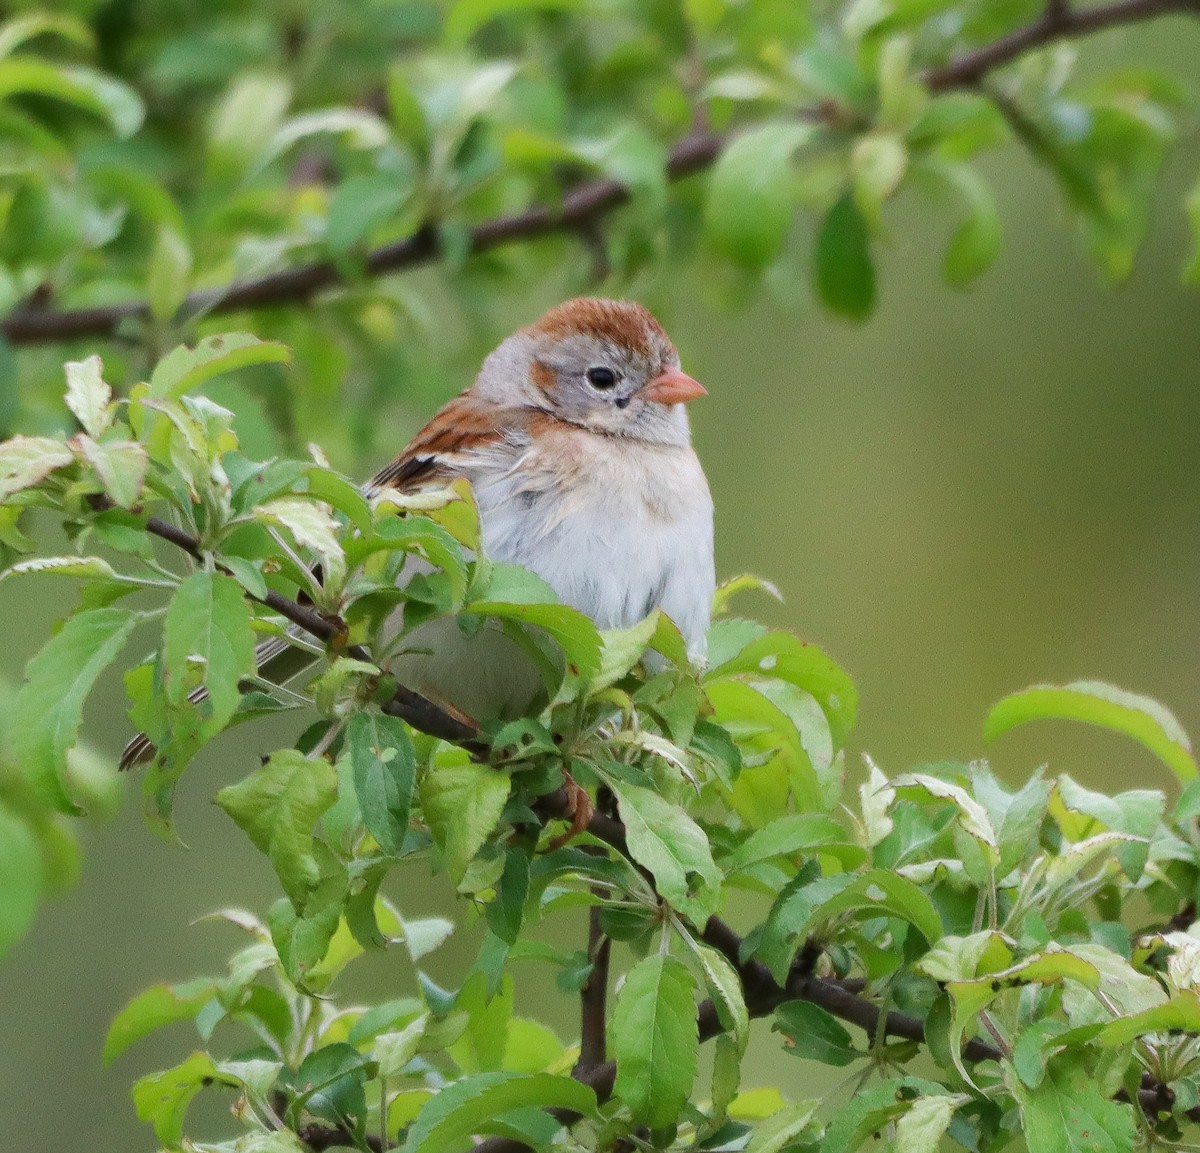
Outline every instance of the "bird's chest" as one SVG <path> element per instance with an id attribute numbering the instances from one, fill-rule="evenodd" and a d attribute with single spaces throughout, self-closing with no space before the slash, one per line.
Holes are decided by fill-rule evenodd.
<path id="1" fill-rule="evenodd" d="M 711 548 L 711 507 L 703 475 L 691 449 L 669 448 L 590 437 L 564 438 L 564 443 L 526 450 L 518 465 L 498 480 L 476 484 L 486 549 L 495 559 L 522 564 L 543 576 L 565 602 L 591 615 L 603 627 L 624 627 L 640 619 L 660 601 L 671 574 L 695 560 L 692 555 Z"/>

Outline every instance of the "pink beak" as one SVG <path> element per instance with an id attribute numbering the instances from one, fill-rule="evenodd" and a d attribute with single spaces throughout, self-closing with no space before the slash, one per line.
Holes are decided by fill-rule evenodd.
<path id="1" fill-rule="evenodd" d="M 669 405 L 688 402 L 706 395 L 707 391 L 701 384 L 678 369 L 671 369 L 648 382 L 640 392 L 644 400 Z"/>

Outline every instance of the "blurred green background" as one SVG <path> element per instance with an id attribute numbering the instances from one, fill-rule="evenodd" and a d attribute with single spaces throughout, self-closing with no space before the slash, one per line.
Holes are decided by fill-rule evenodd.
<path id="1" fill-rule="evenodd" d="M 1187 237 L 1178 199 L 1200 164 L 1194 137 L 1171 160 L 1152 236 L 1128 285 L 1107 288 L 1077 250 L 1050 179 L 1012 146 L 987 165 L 1000 205 L 1006 241 L 997 265 L 966 295 L 943 286 L 938 271 L 946 230 L 928 225 L 920 202 L 905 198 L 890 215 L 891 241 L 880 248 L 880 311 L 864 328 L 841 325 L 803 298 L 787 309 L 759 301 L 736 313 L 717 306 L 704 283 L 685 273 L 669 284 L 667 318 L 687 368 L 710 388 L 692 419 L 717 503 L 718 573 L 757 572 L 777 582 L 786 600 L 741 606 L 823 645 L 855 675 L 862 695 L 861 723 L 853 742 L 891 774 L 931 759 L 987 757 L 1013 781 L 1044 763 L 1096 788 L 1172 787 L 1165 769 L 1139 748 L 1116 737 L 1064 727 L 1021 730 L 985 750 L 979 729 L 990 702 L 1032 682 L 1098 677 L 1163 700 L 1193 735 L 1200 734 L 1200 296 L 1177 283 Z M 134 780 L 116 819 L 85 827 L 82 882 L 42 912 L 31 934 L 4 963 L 0 1000 L 0 1132 L 5 1148 L 26 1151 L 86 1148 L 125 1153 L 154 1148 L 152 1133 L 137 1122 L 127 1092 L 133 1077 L 181 1058 L 190 1025 L 158 1035 L 101 1071 L 99 1052 L 109 1020 L 128 997 L 155 980 L 184 978 L 222 965 L 233 930 L 188 923 L 210 909 L 233 904 L 261 911 L 276 892 L 268 863 L 209 801 L 220 784 L 242 773 L 254 739 L 241 730 L 204 754 L 183 782 L 176 815 L 189 852 L 163 845 L 142 826 Z M 0 593 L 6 633 L 0 671 L 15 678 L 59 611 L 46 592 L 13 582 Z M 117 677 L 109 676 L 89 707 L 86 733 L 113 754 L 128 735 Z M 349 981 L 364 997 L 398 995 L 412 978 L 407 962 L 391 954 L 363 959 Z M 1164 27 L 1136 37 L 1139 54 L 1196 58 L 1197 30 Z M 447 890 L 429 890 L 413 871 L 413 887 L 391 889 L 407 916 L 449 907 Z M 400 446 L 434 410 L 423 396 L 382 439 Z M 453 985 L 462 968 L 453 942 L 430 959 L 434 976 Z M 541 973 L 531 968 L 517 994 L 527 1007 L 546 996 Z M 485 349 L 465 346 L 452 350 L 460 386 Z M 533 318 L 547 299 L 506 301 L 514 325 Z M 574 1003 L 564 996 L 557 1022 L 564 1037 L 574 1035 Z M 336 460 L 345 471 L 366 477 L 381 461 Z M 759 1066 L 749 1079 L 778 1080 L 778 1070 Z"/>

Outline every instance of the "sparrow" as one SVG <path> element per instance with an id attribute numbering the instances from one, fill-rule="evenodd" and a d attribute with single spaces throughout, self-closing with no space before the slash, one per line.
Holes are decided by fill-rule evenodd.
<path id="1" fill-rule="evenodd" d="M 438 489 L 461 477 L 469 481 L 479 512 L 483 551 L 494 560 L 524 566 L 547 582 L 562 602 L 589 616 L 601 630 L 631 627 L 658 607 L 681 629 L 692 663 L 703 664 L 714 588 L 713 507 L 707 481 L 691 442 L 686 404 L 706 394 L 704 387 L 682 371 L 676 349 L 655 317 L 641 304 L 625 301 L 578 297 L 561 304 L 507 338 L 486 357 L 472 386 L 441 408 L 398 457 L 363 487 L 373 496 Z M 420 625 L 402 638 L 403 647 L 385 663 L 402 684 L 475 719 L 509 718 L 525 711 L 543 688 L 536 669 L 514 640 L 498 628 L 483 628 L 468 638 L 451 617 Z M 288 645 L 278 638 L 260 647 L 260 676 Z M 127 747 L 122 765 L 136 764 L 152 750 L 144 738 Z"/>

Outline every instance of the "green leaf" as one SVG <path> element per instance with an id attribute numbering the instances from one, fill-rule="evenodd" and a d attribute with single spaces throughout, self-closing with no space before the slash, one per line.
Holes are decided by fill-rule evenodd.
<path id="1" fill-rule="evenodd" d="M 763 268 L 775 258 L 791 225 L 796 196 L 791 167 L 793 154 L 814 133 L 811 125 L 769 122 L 736 137 L 722 152 L 709 178 L 704 224 L 705 234 L 714 248 L 735 263 L 751 268 Z"/>
<path id="2" fill-rule="evenodd" d="M 270 501 L 255 508 L 255 517 L 260 521 L 284 527 L 290 532 L 298 547 L 311 550 L 320 557 L 325 577 L 324 584 L 335 589 L 339 587 L 346 573 L 346 559 L 339 539 L 340 525 L 323 504 L 300 497 L 286 497 Z"/>
<path id="3" fill-rule="evenodd" d="M 328 212 L 326 241 L 330 248 L 340 252 L 348 252 L 378 228 L 394 218 L 412 194 L 412 186 L 398 180 L 395 173 L 389 171 L 350 176 L 338 185 Z"/>
<path id="4" fill-rule="evenodd" d="M 149 462 L 144 446 L 133 440 L 108 440 L 98 443 L 86 434 L 81 434 L 71 442 L 77 445 L 83 458 L 95 471 L 106 493 L 118 506 L 128 509 L 139 501 Z"/>
<path id="5" fill-rule="evenodd" d="M 859 875 L 836 895 L 819 906 L 813 916 L 825 918 L 844 912 L 870 916 L 891 915 L 907 921 L 915 927 L 931 946 L 943 936 L 942 922 L 930 898 L 912 882 L 899 874 L 883 869 L 874 869 Z"/>
<path id="6" fill-rule="evenodd" d="M 491 616 L 541 628 L 551 635 L 563 651 L 570 675 L 590 678 L 600 670 L 601 636 L 594 623 L 587 616 L 567 606 L 557 604 L 523 603 L 515 604 L 492 600 L 481 602 L 472 602 L 464 609 L 464 613 Z M 493 597 L 496 593 L 495 585 L 489 591 Z"/>
<path id="7" fill-rule="evenodd" d="M 220 789 L 214 800 L 243 829 L 258 848 L 269 856 L 286 892 L 298 912 L 303 913 L 309 896 L 321 880 L 322 871 L 314 854 L 314 834 L 319 818 L 337 798 L 337 774 L 324 758 L 307 758 L 296 749 L 282 749 L 273 754 L 264 766 L 239 783 Z"/>
<path id="8" fill-rule="evenodd" d="M 653 874 L 659 894 L 674 907 L 698 923 L 702 923 L 718 907 L 722 877 L 713 860 L 707 837 L 687 813 L 652 789 L 609 781 L 617 800 L 621 818 L 624 823 L 630 856 Z"/>
<path id="9" fill-rule="evenodd" d="M 263 341 L 249 333 L 232 332 L 203 338 L 194 348 L 183 345 L 176 347 L 158 362 L 150 379 L 150 395 L 156 398 L 171 399 L 180 397 L 215 376 L 246 367 L 270 363 L 290 363 L 291 351 L 280 343 Z"/>
<path id="10" fill-rule="evenodd" d="M 133 1043 L 165 1025 L 182 1020 L 194 1019 L 200 1011 L 218 992 L 219 984 L 209 979 L 201 978 L 180 985 L 156 984 L 140 993 L 124 1006 L 114 1019 L 107 1033 L 102 1059 L 106 1066 Z"/>
<path id="11" fill-rule="evenodd" d="M 0 100 L 13 95 L 35 95 L 62 101 L 106 120 L 120 137 L 132 136 L 142 124 L 145 109 L 135 91 L 121 82 L 85 66 L 56 64 L 25 56 L 0 60 Z"/>
<path id="12" fill-rule="evenodd" d="M 826 845 L 846 842 L 846 832 L 831 818 L 820 814 L 796 813 L 782 816 L 753 832 L 730 854 L 719 862 L 727 876 L 762 862 L 781 856 L 792 857 L 804 850 L 813 850 Z"/>
<path id="13" fill-rule="evenodd" d="M 749 1040 L 749 1017 L 742 982 L 736 970 L 723 955 L 707 945 L 696 943 L 696 951 L 704 972 L 706 984 L 722 1025 L 733 1038 L 738 1048 L 739 1055 L 744 1053 Z"/>
<path id="14" fill-rule="evenodd" d="M 1107 1048 L 1118 1048 L 1138 1037 L 1148 1034 L 1173 1032 L 1195 1034 L 1200 1034 L 1200 993 L 1192 989 L 1187 989 L 1175 994 L 1168 1002 L 1117 1019 L 1105 1026 L 1096 1038 L 1095 1044 Z"/>
<path id="15" fill-rule="evenodd" d="M 574 0 L 455 0 L 446 16 L 445 33 L 448 42 L 455 44 L 463 44 L 488 23 L 497 17 L 524 12 L 570 11 Z"/>
<path id="16" fill-rule="evenodd" d="M 512 780 L 507 773 L 489 766 L 471 763 L 430 769 L 420 781 L 420 796 L 423 813 L 435 840 L 443 851 L 451 877 L 458 883 L 463 879 L 467 868 L 497 824 L 509 794 Z"/>
<path id="17" fill-rule="evenodd" d="M 4 501 L 16 493 L 36 485 L 57 469 L 74 462 L 74 455 L 63 443 L 47 437 L 16 436 L 0 444 L 0 501 Z"/>
<path id="18" fill-rule="evenodd" d="M 686 966 L 672 957 L 659 954 L 644 958 L 629 972 L 617 998 L 612 1021 L 612 1037 L 617 1067 L 615 1094 L 630 1108 L 635 1123 L 657 1128 L 675 1123 L 691 1092 L 696 1073 L 698 1045 L 694 979 Z"/>
<path id="19" fill-rule="evenodd" d="M 111 422 L 110 404 L 112 399 L 112 389 L 102 378 L 102 361 L 97 354 L 79 362 L 67 362 L 64 367 L 68 386 L 64 401 L 91 438 L 99 438 Z"/>
<path id="20" fill-rule="evenodd" d="M 164 323 L 173 318 L 187 297 L 189 279 L 193 263 L 192 251 L 184 235 L 173 227 L 163 226 L 158 229 L 155 245 L 152 250 L 146 274 L 146 291 L 152 318 Z"/>
<path id="21" fill-rule="evenodd" d="M 74 745 L 82 717 L 83 702 L 99 675 L 120 653 L 138 621 L 136 614 L 114 606 L 84 611 L 73 616 L 27 665 L 26 679 L 13 704 L 14 715 L 22 718 L 21 724 L 13 726 L 10 736 L 12 751 L 23 772 L 44 800 L 64 812 L 76 811 L 63 783 L 67 751 Z"/>
<path id="22" fill-rule="evenodd" d="M 964 163 L 943 162 L 941 170 L 946 179 L 963 199 L 967 214 L 954 233 L 945 255 L 944 274 L 948 283 L 960 287 L 972 281 L 991 265 L 999 252 L 1001 237 L 999 214 L 990 188 L 971 166 Z"/>
<path id="23" fill-rule="evenodd" d="M 224 574 L 197 570 L 178 587 L 169 605 L 164 628 L 164 687 L 168 701 L 177 708 L 187 706 L 189 691 L 202 684 L 207 690 L 212 707 L 211 729 L 218 732 L 237 711 L 240 679 L 255 674 L 255 635 L 251 627 L 252 613 L 237 580 Z"/>
<path id="24" fill-rule="evenodd" d="M 877 221 L 884 201 L 893 195 L 901 184 L 908 166 L 908 155 L 903 141 L 897 134 L 888 132 L 873 132 L 858 138 L 851 152 L 851 168 L 853 173 L 855 202 L 867 220 Z"/>
<path id="25" fill-rule="evenodd" d="M 782 1033 L 787 1038 L 786 1049 L 795 1056 L 833 1066 L 844 1066 L 866 1055 L 854 1048 L 850 1034 L 828 1011 L 808 1001 L 789 1001 L 778 1008 L 772 1030 Z"/>
<path id="26" fill-rule="evenodd" d="M 313 848 L 320 875 L 319 882 L 309 895 L 303 913 L 298 913 L 290 899 L 281 898 L 269 909 L 268 920 L 272 941 L 286 976 L 299 987 L 318 993 L 322 992 L 336 974 L 328 968 L 322 973 L 319 968 L 339 927 L 343 907 L 347 898 L 349 880 L 346 868 L 322 841 L 313 841 Z"/>
<path id="27" fill-rule="evenodd" d="M 299 142 L 320 135 L 342 135 L 350 147 L 361 149 L 374 149 L 386 144 L 390 134 L 388 126 L 378 115 L 364 108 L 342 107 L 331 107 L 303 113 L 287 120 L 276 130 L 256 160 L 255 169 L 260 171 Z"/>
<path id="28" fill-rule="evenodd" d="M 1020 724 L 1039 719 L 1066 719 L 1082 721 L 1122 733 L 1138 741 L 1172 769 L 1180 780 L 1186 782 L 1197 777 L 1197 767 L 1188 737 L 1172 713 L 1155 700 L 1098 681 L 1080 681 L 1061 686 L 1037 685 L 1004 698 L 993 707 L 984 724 L 984 739 L 990 741 Z"/>
<path id="29" fill-rule="evenodd" d="M 593 1090 L 568 1077 L 539 1073 L 529 1075 L 507 1072 L 487 1072 L 461 1078 L 450 1083 L 423 1107 L 410 1128 L 403 1147 L 404 1153 L 457 1153 L 470 1147 L 472 1135 L 493 1132 L 499 1118 L 518 1109 L 534 1106 L 547 1109 L 557 1108 L 588 1116 L 596 1114 L 596 1098 Z"/>
<path id="30" fill-rule="evenodd" d="M 336 1042 L 312 1051 L 305 1057 L 296 1073 L 296 1080 L 299 1091 L 289 1111 L 297 1116 L 301 1109 L 336 1125 L 346 1125 L 354 1130 L 365 1119 L 366 1109 L 365 1086 L 367 1058 L 353 1046 L 345 1042 Z"/>
<path id="31" fill-rule="evenodd" d="M 784 1149 L 796 1147 L 803 1148 L 811 1145 L 811 1140 L 817 1136 L 819 1131 L 813 1120 L 819 1106 L 819 1101 L 805 1101 L 795 1105 L 789 1105 L 774 1111 L 754 1128 L 750 1141 L 746 1146 L 746 1153 L 780 1153 Z M 810 1139 L 801 1141 L 801 1137 Z"/>
<path id="32" fill-rule="evenodd" d="M 188 1106 L 199 1091 L 214 1082 L 238 1088 L 237 1079 L 221 1072 L 208 1054 L 197 1051 L 173 1068 L 141 1078 L 133 1086 L 132 1095 L 139 1120 L 152 1124 L 158 1141 L 170 1151 L 181 1148 L 183 1125 Z"/>
<path id="33" fill-rule="evenodd" d="M 6 20 L 0 27 L 0 57 L 8 56 L 31 40 L 44 35 L 56 35 L 87 50 L 94 49 L 95 41 L 89 26 L 75 16 L 34 11 L 26 15 Z"/>
<path id="34" fill-rule="evenodd" d="M 362 711 L 353 716 L 347 730 L 347 741 L 353 769 L 355 791 L 366 828 L 386 852 L 398 853 L 408 832 L 409 814 L 415 781 L 416 765 L 411 741 L 403 723 L 397 719 L 371 711 Z"/>
<path id="35" fill-rule="evenodd" d="M 1108 1099 L 1088 1069 L 1083 1053 L 1067 1052 L 1050 1060 L 1046 1076 L 1036 1088 L 1030 1088 L 1005 1064 L 1005 1082 L 1020 1105 L 1023 1134 L 1030 1153 L 1122 1153 L 1134 1147 L 1135 1125 L 1131 1105 Z"/>
<path id="36" fill-rule="evenodd" d="M 4 957 L 32 924 L 45 879 L 45 870 L 37 837 L 29 824 L 0 800 L 0 958 Z"/>
<path id="37" fill-rule="evenodd" d="M 58 557 L 39 557 L 17 563 L 0 573 L 0 583 L 12 576 L 30 574 L 37 575 L 46 574 L 90 578 L 94 577 L 114 581 L 121 580 L 120 575 L 103 558 L 92 556 L 62 556 Z"/>
<path id="38" fill-rule="evenodd" d="M 431 1018 L 430 1013 L 422 1013 L 400 1030 L 379 1033 L 375 1036 L 372 1048 L 372 1057 L 379 1064 L 379 1077 L 388 1078 L 398 1075 L 417 1053 L 422 1038 Z"/>
<path id="39" fill-rule="evenodd" d="M 804 642 L 788 633 L 772 632 L 750 640 L 730 659 L 718 666 L 709 669 L 705 675 L 706 682 L 739 673 L 752 673 L 785 681 L 808 692 L 817 700 L 826 716 L 835 744 L 841 746 L 853 728 L 857 718 L 858 693 L 850 676 L 816 645 Z"/>
<path id="40" fill-rule="evenodd" d="M 830 208 L 822 222 L 817 236 L 816 259 L 816 283 L 819 297 L 830 311 L 854 321 L 866 320 L 874 310 L 876 293 L 875 270 L 871 259 L 867 224 L 852 196 L 846 193 Z"/>
<path id="41" fill-rule="evenodd" d="M 911 1107 L 896 1123 L 894 1147 L 897 1153 L 938 1153 L 941 1139 L 951 1124 L 957 1106 L 969 1100 L 965 1095 L 933 1095 L 919 1097 L 913 1101 Z"/>

